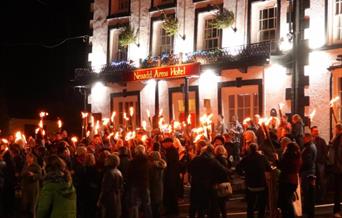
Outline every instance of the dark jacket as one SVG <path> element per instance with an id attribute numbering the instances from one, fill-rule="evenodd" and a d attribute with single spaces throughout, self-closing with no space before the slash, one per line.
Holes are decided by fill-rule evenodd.
<path id="1" fill-rule="evenodd" d="M 163 177 L 164 169 L 165 169 L 167 165 L 165 161 L 161 159 L 162 160 L 156 161 L 151 161 L 150 168 L 150 195 L 152 204 L 158 204 L 162 202 L 163 198 Z"/>
<path id="2" fill-rule="evenodd" d="M 138 155 L 140 156 L 136 156 L 129 162 L 127 170 L 127 188 L 130 189 L 134 188 L 140 190 L 145 190 L 149 189 L 149 160 L 147 156 L 145 155 Z"/>
<path id="3" fill-rule="evenodd" d="M 311 143 L 306 143 L 302 152 L 302 159 L 301 176 L 304 177 L 313 176 L 315 175 L 316 167 L 317 150 L 315 144 Z"/>
<path id="4" fill-rule="evenodd" d="M 292 129 L 291 136 L 297 143 L 300 147 L 301 148 L 303 148 L 304 142 L 303 143 L 304 129 L 304 123 L 303 125 L 302 121 L 298 121 L 297 123 L 293 124 L 292 125 Z"/>
<path id="5" fill-rule="evenodd" d="M 236 167 L 237 173 L 241 174 L 245 173 L 247 189 L 248 187 L 250 190 L 257 189 L 261 189 L 266 187 L 266 183 L 265 172 L 267 172 L 271 170 L 270 164 L 269 164 L 264 155 L 261 154 L 257 152 L 250 152 L 240 161 Z"/>
<path id="6" fill-rule="evenodd" d="M 117 169 L 107 169 L 104 174 L 101 187 L 101 192 L 99 198 L 99 203 L 103 209 L 103 218 L 117 218 L 121 217 L 121 195 L 123 187 L 123 180 L 121 172 Z"/>
<path id="7" fill-rule="evenodd" d="M 333 169 L 334 173 L 342 174 L 342 134 L 340 134 L 335 137 L 334 138 L 331 143 L 332 143 L 332 148 L 331 148 L 333 152 Z"/>
<path id="8" fill-rule="evenodd" d="M 324 139 L 318 136 L 318 137 L 315 138 L 314 141 L 313 141 L 316 146 L 317 150 L 317 157 L 316 162 L 320 164 L 326 164 L 327 162 L 327 158 L 328 148 L 326 143 Z"/>
<path id="9" fill-rule="evenodd" d="M 295 185 L 298 185 L 298 175 L 300 171 L 301 164 L 301 160 L 299 154 L 298 157 L 291 156 L 289 153 L 285 152 L 280 160 L 278 164 L 278 167 L 281 172 L 280 171 L 279 182 L 282 183 L 287 183 Z"/>

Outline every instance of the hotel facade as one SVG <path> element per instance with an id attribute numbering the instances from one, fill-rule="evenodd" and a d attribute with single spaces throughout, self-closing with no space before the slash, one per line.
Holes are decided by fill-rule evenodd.
<path id="1" fill-rule="evenodd" d="M 226 125 L 230 124 L 233 115 L 237 115 L 240 121 L 255 114 L 268 117 L 272 108 L 278 109 L 278 104 L 284 104 L 282 111 L 289 115 L 296 113 L 306 117 L 316 111 L 310 125 L 318 125 L 323 137 L 328 140 L 333 132 L 333 125 L 341 119 L 340 100 L 333 105 L 336 121 L 329 103 L 332 98 L 342 95 L 342 67 L 338 57 L 342 52 L 342 0 L 266 0 L 262 1 L 250 0 L 95 0 L 91 5 L 92 17 L 90 24 L 93 33 L 90 38 L 89 67 L 75 70 L 75 85 L 88 89 L 87 103 L 91 105 L 91 112 L 103 118 L 109 118 L 113 110 L 117 112 L 115 123 L 123 123 L 123 113 L 128 111 L 129 107 L 133 107 L 135 111 L 133 119 L 136 126 L 148 118 L 146 111 L 150 111 L 152 115 L 162 113 L 166 121 L 183 120 L 190 115 L 194 123 L 198 122 L 200 116 L 207 113 L 213 113 L 216 120 L 218 114 L 222 115 Z M 228 28 L 218 29 L 211 25 L 217 12 L 224 9 L 234 13 L 234 23 Z M 176 18 L 178 22 L 178 32 L 172 36 L 168 35 L 162 27 L 165 15 Z M 119 39 L 123 29 L 129 25 L 134 31 L 135 41 L 127 46 L 121 46 Z"/>

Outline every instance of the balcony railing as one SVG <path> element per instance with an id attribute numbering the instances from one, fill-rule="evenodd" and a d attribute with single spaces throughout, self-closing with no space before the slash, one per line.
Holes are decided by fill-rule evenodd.
<path id="1" fill-rule="evenodd" d="M 270 56 L 271 52 L 271 46 L 270 42 L 262 42 L 260 43 L 256 43 L 226 48 L 196 51 L 194 52 L 183 54 L 164 54 L 159 57 L 148 57 L 140 63 L 140 68 L 151 68 L 161 66 L 167 66 L 185 63 L 193 63 L 198 62 L 204 65 L 218 64 L 226 66 L 235 66 L 240 64 L 245 66 L 250 64 L 254 64 L 259 61 L 265 63 Z M 90 68 L 80 69 L 75 69 L 75 80 L 78 80 L 93 72 L 99 72 L 98 76 L 107 76 L 116 74 L 118 76 L 123 73 L 132 71 L 137 68 L 130 62 L 122 61 L 120 62 L 113 62 L 109 65 L 103 66 L 99 69 L 95 70 Z"/>

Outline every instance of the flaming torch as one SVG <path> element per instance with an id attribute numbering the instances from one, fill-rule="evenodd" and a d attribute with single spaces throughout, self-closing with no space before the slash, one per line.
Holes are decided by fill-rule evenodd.
<path id="1" fill-rule="evenodd" d="M 338 96 L 334 98 L 329 102 L 329 103 L 331 110 L 331 112 L 333 116 L 335 123 L 336 123 L 338 122 L 337 117 L 334 110 L 335 103 L 339 101 L 340 99 L 340 97 Z"/>
<path id="2" fill-rule="evenodd" d="M 116 111 L 113 111 L 111 115 L 111 118 L 110 119 L 112 124 L 113 124 L 114 126 L 115 122 Z"/>
<path id="3" fill-rule="evenodd" d="M 57 120 L 57 124 L 59 131 L 60 133 L 63 125 L 63 124 L 62 120 L 59 118 Z"/>
<path id="4" fill-rule="evenodd" d="M 152 128 L 152 121 L 150 111 L 147 109 L 146 111 L 149 123 Z"/>
<path id="5" fill-rule="evenodd" d="M 130 125 L 132 128 L 133 130 L 134 128 L 133 118 L 134 114 L 134 108 L 132 107 L 129 108 L 130 121 Z"/>
<path id="6" fill-rule="evenodd" d="M 86 136 L 86 132 L 88 127 L 88 116 L 89 116 L 88 112 L 81 112 L 82 119 L 83 123 L 82 128 L 82 138 L 85 134 Z"/>

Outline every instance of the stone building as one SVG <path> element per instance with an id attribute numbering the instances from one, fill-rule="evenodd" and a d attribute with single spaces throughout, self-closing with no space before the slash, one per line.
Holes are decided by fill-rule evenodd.
<path id="1" fill-rule="evenodd" d="M 76 85 L 87 87 L 91 90 L 87 99 L 93 113 L 100 113 L 102 117 L 110 117 L 112 111 L 117 111 L 116 122 L 123 123 L 123 114 L 130 106 L 135 108 L 134 121 L 137 127 L 142 120 L 148 120 L 146 110 L 156 115 L 162 110 L 167 121 L 185 119 L 189 113 L 195 122 L 205 113 L 221 114 L 228 125 L 234 114 L 238 115 L 240 121 L 255 114 L 269 117 L 269 111 L 280 103 L 284 104 L 283 111 L 289 115 L 296 113 L 308 117 L 313 110 L 317 112 L 310 124 L 320 126 L 322 136 L 327 139 L 331 136 L 335 120 L 329 104 L 330 99 L 341 95 L 342 83 L 342 68 L 336 59 L 341 52 L 342 40 L 342 0 L 218 0 L 95 0 L 90 6 L 94 16 L 90 23 L 93 33 L 90 39 L 89 69 L 76 69 Z M 217 29 L 213 24 L 216 14 L 225 9 L 234 13 L 234 23 L 229 28 Z M 134 31 L 135 41 L 127 46 L 122 46 L 119 42 L 123 29 L 129 25 Z M 171 37 L 162 27 L 165 16 L 177 19 L 178 31 Z M 341 119 L 340 100 L 333 105 L 337 122 Z"/>

